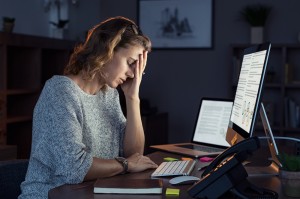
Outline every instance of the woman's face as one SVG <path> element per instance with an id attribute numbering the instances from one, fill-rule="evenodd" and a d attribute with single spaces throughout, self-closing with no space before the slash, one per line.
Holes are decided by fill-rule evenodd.
<path id="1" fill-rule="evenodd" d="M 133 78 L 137 60 L 139 59 L 139 54 L 143 54 L 144 48 L 141 46 L 130 46 L 127 48 L 121 48 L 116 51 L 111 61 L 106 64 L 105 65 L 103 69 L 103 73 L 105 76 L 105 82 L 108 86 L 112 88 L 116 88 L 119 85 L 123 84 L 127 79 L 128 78 Z"/>

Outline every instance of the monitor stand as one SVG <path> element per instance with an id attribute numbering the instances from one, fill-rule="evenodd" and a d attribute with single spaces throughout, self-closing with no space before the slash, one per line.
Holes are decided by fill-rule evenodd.
<path id="1" fill-rule="evenodd" d="M 249 166 L 245 165 L 245 168 L 248 173 L 249 176 L 256 176 L 273 175 L 278 175 L 279 173 L 280 163 L 277 157 L 278 153 L 277 145 L 276 144 L 268 119 L 263 103 L 261 103 L 260 114 L 264 130 L 268 144 L 268 147 L 271 154 L 271 163 L 267 166 Z"/>

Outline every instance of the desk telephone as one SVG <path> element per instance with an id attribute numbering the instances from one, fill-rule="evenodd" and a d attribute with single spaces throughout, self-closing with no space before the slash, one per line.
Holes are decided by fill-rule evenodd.
<path id="1" fill-rule="evenodd" d="M 227 149 L 221 154 L 217 156 L 211 164 L 204 171 L 200 180 L 188 189 L 188 192 L 190 196 L 198 198 L 213 199 L 220 197 L 229 191 L 235 195 L 239 198 L 246 199 L 261 199 L 278 198 L 278 194 L 273 191 L 257 187 L 250 183 L 247 179 L 248 175 L 247 172 L 243 166 L 242 162 L 246 160 L 248 156 L 253 152 L 260 147 L 260 145 L 258 137 L 252 137 L 238 143 Z"/>

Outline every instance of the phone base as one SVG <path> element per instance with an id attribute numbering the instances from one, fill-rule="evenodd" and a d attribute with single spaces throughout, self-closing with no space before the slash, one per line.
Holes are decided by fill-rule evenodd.
<path id="1" fill-rule="evenodd" d="M 259 176 L 259 177 L 264 176 L 278 176 L 279 174 L 279 167 L 276 163 L 272 161 L 272 163 L 270 165 L 266 166 L 244 166 L 248 174 L 248 176 L 252 177 Z"/>

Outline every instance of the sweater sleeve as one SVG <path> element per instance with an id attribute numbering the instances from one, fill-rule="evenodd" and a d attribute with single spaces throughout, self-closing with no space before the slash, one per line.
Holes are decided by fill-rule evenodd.
<path id="1" fill-rule="evenodd" d="M 56 88 L 44 94 L 40 101 L 39 107 L 35 110 L 36 118 L 36 125 L 34 126 L 35 130 L 40 131 L 43 137 L 36 147 L 38 147 L 36 155 L 39 160 L 43 160 L 49 168 L 53 169 L 51 178 L 56 182 L 55 178 L 60 178 L 59 181 L 63 181 L 66 183 L 78 183 L 82 182 L 86 174 L 92 163 L 92 157 L 87 148 L 82 141 L 82 116 L 80 106 L 80 102 L 72 91 L 61 90 Z M 50 157 L 40 157 L 46 154 Z"/>
<path id="2" fill-rule="evenodd" d="M 124 140 L 126 125 L 126 117 L 125 117 L 121 107 L 120 101 L 119 94 L 117 90 L 118 89 L 114 89 L 114 97 L 112 101 L 114 101 L 114 105 L 115 103 L 117 107 L 116 108 L 117 115 L 119 115 L 118 119 L 117 119 L 119 124 L 120 134 L 120 141 L 119 152 L 119 156 L 123 157 L 124 155 Z"/>

